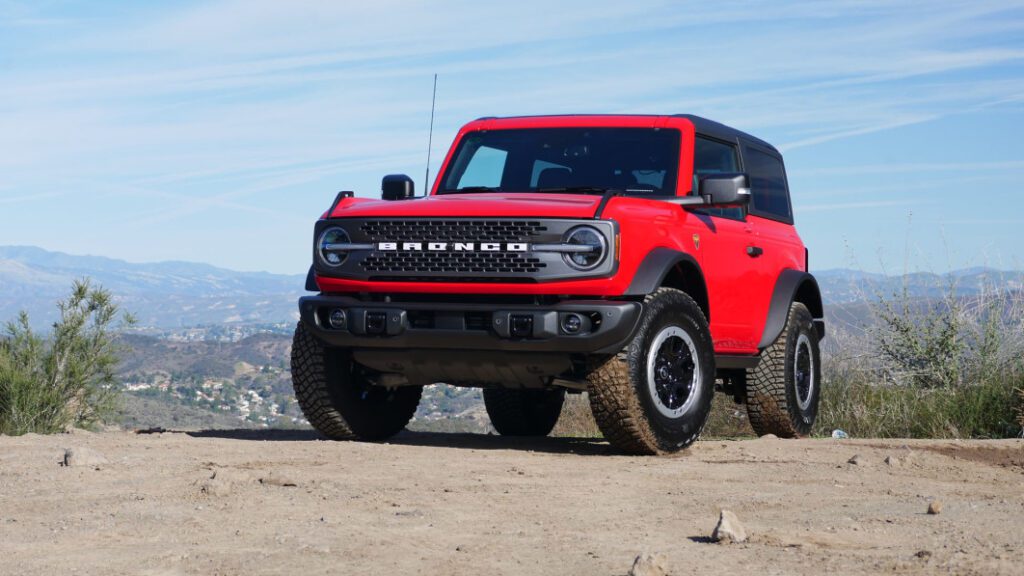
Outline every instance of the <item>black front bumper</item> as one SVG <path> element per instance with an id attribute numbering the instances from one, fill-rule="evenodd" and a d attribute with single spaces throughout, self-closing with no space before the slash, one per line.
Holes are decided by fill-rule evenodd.
<path id="1" fill-rule="evenodd" d="M 619 352 L 636 331 L 642 310 L 641 303 L 632 301 L 566 300 L 552 304 L 448 303 L 388 303 L 366 302 L 350 296 L 320 295 L 300 298 L 299 307 L 302 321 L 311 332 L 330 346 L 353 349 L 434 350 L 468 350 L 511 352 L 599 354 Z M 579 329 L 572 333 L 566 331 L 566 322 L 572 314 L 579 319 Z M 344 321 L 331 324 L 332 312 L 336 320 L 343 315 Z"/>

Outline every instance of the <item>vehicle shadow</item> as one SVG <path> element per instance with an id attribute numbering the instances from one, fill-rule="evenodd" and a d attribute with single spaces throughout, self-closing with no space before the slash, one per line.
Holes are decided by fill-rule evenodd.
<path id="1" fill-rule="evenodd" d="M 602 438 L 582 438 L 550 437 L 528 438 L 484 434 L 410 431 L 406 430 L 380 444 L 475 450 L 513 450 L 559 454 L 596 455 L 615 454 Z M 290 429 L 208 429 L 194 431 L 158 430 L 162 432 L 185 434 L 194 438 L 213 438 L 252 441 L 327 441 L 326 437 L 314 430 Z M 138 433 L 152 433 L 147 430 Z"/>

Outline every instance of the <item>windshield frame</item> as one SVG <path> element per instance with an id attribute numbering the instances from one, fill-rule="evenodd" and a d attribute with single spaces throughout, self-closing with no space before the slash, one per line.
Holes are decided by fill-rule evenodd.
<path id="1" fill-rule="evenodd" d="M 677 196 L 682 181 L 681 176 L 686 167 L 684 163 L 685 136 L 686 132 L 675 126 L 630 126 L 564 126 L 483 128 L 464 132 L 446 160 L 443 170 L 438 176 L 433 193 L 437 195 L 504 193 L 523 193 L 546 194 L 552 193 L 597 194 L 613 191 L 629 196 L 657 199 Z M 472 140 L 474 136 L 483 133 L 553 131 L 575 131 L 617 131 L 663 133 L 672 136 L 667 140 L 669 147 L 669 161 L 667 165 L 660 190 L 648 188 L 631 188 L 627 186 L 602 186 L 591 184 L 549 187 L 540 188 L 533 183 L 529 186 L 518 186 L 511 188 L 476 186 L 471 185 L 457 188 L 450 188 L 446 186 L 447 181 L 455 175 L 462 179 L 468 166 L 460 166 L 460 159 L 465 148 Z M 534 162 L 543 160 L 537 157 Z"/>

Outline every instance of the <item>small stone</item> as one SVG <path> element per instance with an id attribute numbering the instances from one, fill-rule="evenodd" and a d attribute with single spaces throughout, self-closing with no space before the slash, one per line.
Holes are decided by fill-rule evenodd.
<path id="1" fill-rule="evenodd" d="M 921 559 L 927 559 L 931 557 L 932 556 L 932 552 L 928 550 L 920 550 L 914 554 L 915 557 Z"/>
<path id="2" fill-rule="evenodd" d="M 73 447 L 65 450 L 62 466 L 90 466 L 94 467 L 108 463 L 108 460 L 100 453 L 88 448 L 82 447 Z"/>
<path id="3" fill-rule="evenodd" d="M 664 576 L 668 573 L 666 560 L 663 555 L 645 553 L 636 557 L 629 572 L 629 576 Z"/>
<path id="4" fill-rule="evenodd" d="M 760 439 L 765 440 L 777 440 L 778 436 L 774 434 L 769 433 L 761 436 L 760 435 Z"/>
<path id="5" fill-rule="evenodd" d="M 858 454 L 856 454 L 847 461 L 847 463 L 856 466 L 865 466 L 868 464 L 867 460 Z"/>
<path id="6" fill-rule="evenodd" d="M 900 457 L 896 456 L 890 456 L 892 455 L 886 457 L 884 461 L 887 466 L 894 467 L 899 467 L 903 465 L 903 461 Z"/>
<path id="7" fill-rule="evenodd" d="M 927 511 L 928 515 L 937 515 L 941 513 L 943 506 L 941 502 L 942 501 L 934 500 L 929 503 Z"/>
<path id="8" fill-rule="evenodd" d="M 720 513 L 720 518 L 711 536 L 712 540 L 721 543 L 741 543 L 747 541 L 747 535 L 745 529 L 734 513 L 728 510 L 722 510 Z"/>

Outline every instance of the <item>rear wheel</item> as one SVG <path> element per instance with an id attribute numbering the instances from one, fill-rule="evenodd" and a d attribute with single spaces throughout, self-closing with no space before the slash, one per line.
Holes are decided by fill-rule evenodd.
<path id="1" fill-rule="evenodd" d="M 483 393 L 484 403 L 492 424 L 498 433 L 505 436 L 547 436 L 557 423 L 564 401 L 565 389 L 540 390 L 524 389 L 484 388 Z"/>
<path id="2" fill-rule="evenodd" d="M 346 350 L 327 347 L 299 322 L 295 332 L 291 357 L 292 379 L 297 401 L 312 426 L 329 438 L 340 440 L 381 440 L 393 436 L 406 426 L 416 411 L 422 392 L 422 386 L 408 386 L 389 388 L 376 385 L 368 372 L 353 362 Z"/>
<path id="3" fill-rule="evenodd" d="M 694 300 L 679 290 L 663 288 L 646 298 L 643 315 L 636 335 L 629 345 L 590 374 L 590 401 L 596 422 L 604 435 L 614 447 L 627 453 L 650 454 L 675 452 L 692 444 L 699 436 L 709 413 L 714 390 L 715 364 L 711 337 L 705 315 Z"/>
<path id="4" fill-rule="evenodd" d="M 757 367 L 748 371 L 745 397 L 750 424 L 758 435 L 770 434 L 789 438 L 809 435 L 816 418 L 820 394 L 820 355 L 818 334 L 813 323 L 813 316 L 804 304 L 796 302 L 791 304 L 785 327 L 777 340 L 762 352 L 761 359 Z"/>

